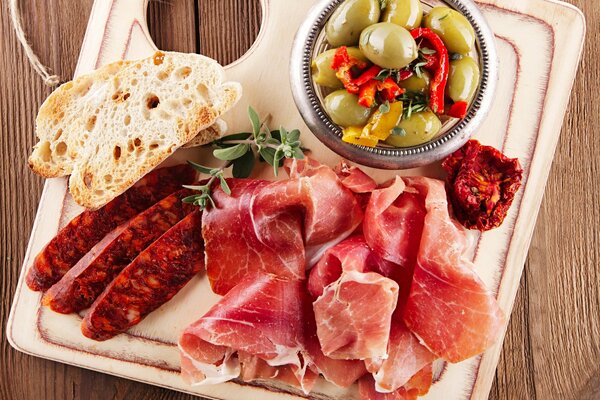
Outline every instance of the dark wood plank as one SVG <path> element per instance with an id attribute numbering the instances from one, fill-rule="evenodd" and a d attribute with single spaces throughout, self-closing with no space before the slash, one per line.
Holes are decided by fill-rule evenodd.
<path id="1" fill-rule="evenodd" d="M 260 30 L 261 18 L 260 0 L 198 0 L 199 48 L 198 52 L 219 61 L 222 65 L 226 65 L 238 59 L 251 47 Z"/>

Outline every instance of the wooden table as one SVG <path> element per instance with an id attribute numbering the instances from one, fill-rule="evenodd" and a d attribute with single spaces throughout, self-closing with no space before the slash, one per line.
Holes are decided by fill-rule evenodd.
<path id="1" fill-rule="evenodd" d="M 568 0 L 583 9 L 588 19 L 588 42 L 568 112 L 534 236 L 490 399 L 600 399 L 600 197 L 596 195 L 600 182 L 600 142 L 595 124 L 600 122 L 600 102 L 594 101 L 600 84 L 600 62 L 596 52 L 600 50 L 600 7 L 595 0 Z M 0 139 L 2 180 L 0 253 L 2 265 L 0 316 L 2 322 L 0 360 L 0 400 L 57 399 L 193 399 L 190 396 L 28 356 L 14 351 L 5 340 L 5 325 L 44 180 L 31 173 L 25 162 L 34 141 L 34 121 L 38 106 L 50 92 L 29 65 L 11 27 L 6 4 L 0 6 L 0 114 L 2 118 Z M 260 24 L 259 0 L 172 0 L 152 2 L 149 13 L 152 34 L 159 48 L 190 52 L 201 52 L 226 64 L 238 58 L 252 43 Z M 63 78 L 72 76 L 93 0 L 23 0 L 21 8 L 26 32 L 41 59 Z"/>

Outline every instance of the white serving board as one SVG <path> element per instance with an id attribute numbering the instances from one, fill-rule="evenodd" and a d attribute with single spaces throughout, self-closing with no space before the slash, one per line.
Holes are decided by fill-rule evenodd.
<path id="1" fill-rule="evenodd" d="M 508 155 L 520 159 L 525 171 L 524 186 L 518 195 L 507 219 L 502 228 L 477 236 L 472 251 L 477 271 L 487 285 L 496 293 L 501 307 L 510 315 L 517 290 L 581 53 L 585 32 L 585 20 L 580 11 L 569 5 L 555 0 L 483 0 L 478 3 L 495 33 L 500 61 L 500 79 L 492 113 L 475 137 L 484 143 L 500 148 Z M 202 316 L 219 297 L 212 293 L 204 276 L 197 277 L 172 300 L 128 333 L 102 343 L 91 341 L 79 332 L 80 316 L 56 314 L 40 306 L 40 294 L 30 291 L 24 282 L 24 276 L 35 256 L 66 222 L 80 211 L 67 194 L 66 178 L 46 181 L 7 326 L 7 338 L 16 349 L 34 355 L 172 389 L 224 400 L 288 400 L 302 397 L 234 382 L 213 386 L 189 387 L 179 377 L 179 362 L 176 341 L 185 326 Z M 319 161 L 333 165 L 339 161 L 338 157 L 319 143 L 304 124 L 293 102 L 288 75 L 289 52 L 296 31 L 314 0 L 262 0 L 262 26 L 256 42 L 243 57 L 227 67 L 228 78 L 242 83 L 244 88 L 243 100 L 226 118 L 231 132 L 248 129 L 246 110 L 250 104 L 262 114 L 270 113 L 273 117 L 272 126 L 301 127 L 303 142 Z M 146 25 L 147 0 L 95 0 L 76 72 L 81 75 L 114 60 L 140 58 L 152 54 L 155 50 Z M 483 355 L 456 365 L 448 365 L 425 399 L 485 399 L 488 395 L 502 346 L 500 342 Z M 352 400 L 356 395 L 320 382 L 315 391 L 334 397 Z M 438 177 L 442 175 L 439 165 L 403 172 Z M 176 154 L 169 163 L 200 157 L 199 150 L 186 150 Z M 383 182 L 395 173 L 371 169 L 367 171 Z M 270 168 L 258 173 L 268 177 Z"/>

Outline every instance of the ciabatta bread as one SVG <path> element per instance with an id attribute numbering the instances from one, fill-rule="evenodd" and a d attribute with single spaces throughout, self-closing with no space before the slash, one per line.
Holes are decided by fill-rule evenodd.
<path id="1" fill-rule="evenodd" d="M 77 203 L 88 208 L 98 208 L 123 192 L 179 148 L 194 139 L 197 145 L 213 141 L 222 131 L 218 118 L 231 108 L 241 97 L 241 86 L 234 82 L 225 82 L 224 70 L 216 61 L 200 55 L 165 52 L 136 62 L 116 62 L 61 86 L 42 105 L 36 121 L 36 131 L 39 141 L 29 159 L 29 164 L 34 171 L 45 177 L 71 176 L 69 180 L 70 192 Z"/>

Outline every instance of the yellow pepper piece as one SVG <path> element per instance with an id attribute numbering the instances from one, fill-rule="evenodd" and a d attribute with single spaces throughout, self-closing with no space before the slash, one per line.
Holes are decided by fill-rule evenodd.
<path id="1" fill-rule="evenodd" d="M 403 107 L 403 103 L 399 101 L 390 104 L 388 113 L 381 113 L 378 109 L 372 116 L 368 124 L 363 129 L 362 136 L 372 136 L 377 138 L 382 141 L 387 139 L 391 134 L 392 130 L 399 125 L 402 119 Z"/>
<path id="2" fill-rule="evenodd" d="M 343 135 L 342 140 L 347 143 L 358 145 L 361 145 L 369 147 L 376 147 L 380 139 L 369 135 L 363 135 L 363 128 L 354 126 L 355 127 L 348 127 L 343 129 Z"/>

